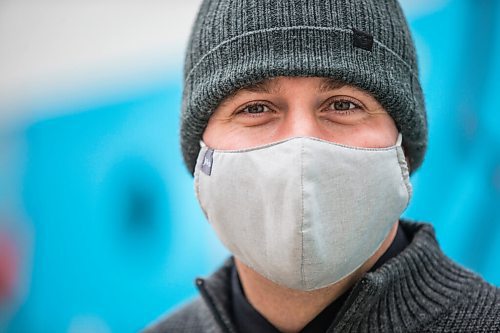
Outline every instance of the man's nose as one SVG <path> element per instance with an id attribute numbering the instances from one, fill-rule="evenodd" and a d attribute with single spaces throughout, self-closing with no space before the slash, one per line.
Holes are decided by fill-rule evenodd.
<path id="1" fill-rule="evenodd" d="M 315 112 L 312 108 L 308 107 L 301 106 L 299 107 L 290 108 L 286 114 L 285 119 L 283 123 L 282 130 L 280 134 L 285 137 L 314 137 L 321 138 L 321 129 Z"/>

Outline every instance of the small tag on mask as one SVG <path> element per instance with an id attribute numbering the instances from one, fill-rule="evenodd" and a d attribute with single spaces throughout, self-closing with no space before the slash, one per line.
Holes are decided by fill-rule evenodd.
<path id="1" fill-rule="evenodd" d="M 203 160 L 201 167 L 201 171 L 210 176 L 211 174 L 212 167 L 213 161 L 213 153 L 214 153 L 213 149 L 208 149 L 205 154 Z"/>

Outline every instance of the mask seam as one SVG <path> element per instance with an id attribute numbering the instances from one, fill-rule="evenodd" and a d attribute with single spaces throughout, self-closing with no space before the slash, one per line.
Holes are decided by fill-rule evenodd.
<path id="1" fill-rule="evenodd" d="M 301 228 L 300 232 L 301 238 L 301 266 L 302 284 L 303 288 L 306 288 L 306 282 L 304 264 L 304 144 L 302 141 L 301 148 L 301 218 Z"/>

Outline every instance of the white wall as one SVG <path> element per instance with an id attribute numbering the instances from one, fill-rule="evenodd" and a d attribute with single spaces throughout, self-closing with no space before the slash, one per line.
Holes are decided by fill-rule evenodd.
<path id="1" fill-rule="evenodd" d="M 173 66 L 182 66 L 182 57 L 189 30 L 201 0 L 48 0 L 44 1 L 28 0 L 0 0 L 0 124 L 37 117 L 35 107 L 40 100 L 67 98 L 77 95 L 79 90 L 106 89 L 108 84 L 140 84 L 141 78 L 164 71 Z M 45 110 L 44 113 L 58 111 Z"/>

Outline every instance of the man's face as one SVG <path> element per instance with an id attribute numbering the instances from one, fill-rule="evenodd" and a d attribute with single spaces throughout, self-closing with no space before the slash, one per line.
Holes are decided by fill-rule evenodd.
<path id="1" fill-rule="evenodd" d="M 389 147 L 395 144 L 398 132 L 393 120 L 377 100 L 368 93 L 354 86 L 344 85 L 330 79 L 318 77 L 276 77 L 239 90 L 222 101 L 210 118 L 202 140 L 211 148 L 224 150 L 249 148 L 298 136 L 308 136 L 351 146 L 375 148 Z"/>

